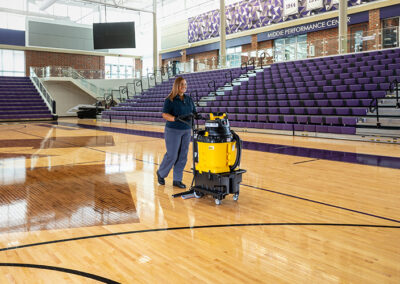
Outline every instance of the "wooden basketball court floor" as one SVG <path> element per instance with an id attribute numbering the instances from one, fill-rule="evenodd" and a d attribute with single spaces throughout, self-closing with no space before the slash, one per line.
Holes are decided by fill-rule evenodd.
<path id="1" fill-rule="evenodd" d="M 39 122 L 0 125 L 0 283 L 400 283 L 400 145 L 247 133 L 238 133 L 244 141 L 244 147 L 241 168 L 246 169 L 240 189 L 239 201 L 234 201 L 230 195 L 218 207 L 212 198 L 191 199 L 171 198 L 172 194 L 182 191 L 172 187 L 172 172 L 166 180 L 166 186 L 158 185 L 155 174 L 165 152 L 162 126 L 97 122 L 90 120 L 62 119 L 57 123 Z M 188 186 L 192 180 L 190 154 L 183 181 Z"/>

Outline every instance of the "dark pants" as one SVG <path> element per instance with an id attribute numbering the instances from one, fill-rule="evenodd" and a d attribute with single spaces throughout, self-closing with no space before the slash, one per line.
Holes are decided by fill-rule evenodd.
<path id="1" fill-rule="evenodd" d="M 191 134 L 191 129 L 177 129 L 165 127 L 164 137 L 167 151 L 160 166 L 158 170 L 159 175 L 164 178 L 168 175 L 172 167 L 174 167 L 173 174 L 173 181 L 182 181 L 183 171 L 185 167 L 187 160 L 187 156 L 190 142 Z"/>

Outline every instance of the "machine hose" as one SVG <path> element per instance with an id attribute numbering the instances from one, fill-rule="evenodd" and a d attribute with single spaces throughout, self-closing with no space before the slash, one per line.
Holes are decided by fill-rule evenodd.
<path id="1" fill-rule="evenodd" d="M 237 167 L 240 165 L 242 150 L 242 142 L 239 136 L 232 130 L 231 131 L 233 137 L 233 141 L 236 141 L 237 153 L 235 162 L 231 167 L 230 165 L 230 170 L 232 171 Z"/>

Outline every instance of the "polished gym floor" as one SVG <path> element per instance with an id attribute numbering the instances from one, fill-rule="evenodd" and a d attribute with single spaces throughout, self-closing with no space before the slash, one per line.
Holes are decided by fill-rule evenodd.
<path id="1" fill-rule="evenodd" d="M 244 147 L 241 168 L 246 169 L 240 189 L 239 201 L 234 201 L 231 194 L 217 206 L 211 197 L 184 199 L 170 196 L 182 190 L 172 187 L 172 173 L 166 179 L 166 186 L 159 186 L 155 174 L 165 152 L 163 126 L 99 122 L 92 120 L 60 119 L 57 123 L 45 122 L 0 124 L 0 283 L 400 283 L 400 145 L 239 132 Z M 183 182 L 189 186 L 192 178 L 190 152 Z"/>

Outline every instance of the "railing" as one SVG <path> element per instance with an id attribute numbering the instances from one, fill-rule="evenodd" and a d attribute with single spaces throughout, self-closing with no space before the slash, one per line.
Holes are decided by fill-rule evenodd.
<path id="1" fill-rule="evenodd" d="M 229 70 L 225 73 L 225 78 L 227 79 L 226 84 L 230 85 L 228 86 L 233 86 L 232 81 L 233 81 L 233 77 L 232 72 L 233 71 Z"/>
<path id="2" fill-rule="evenodd" d="M 208 86 L 212 89 L 215 94 L 215 96 L 217 91 L 216 84 L 215 80 L 212 80 L 208 82 Z"/>
<path id="3" fill-rule="evenodd" d="M 30 71 L 30 77 L 38 90 L 40 94 L 48 106 L 51 111 L 53 115 L 56 115 L 56 101 L 52 98 L 50 94 L 45 87 L 36 74 L 33 68 L 31 66 Z"/>
<path id="4" fill-rule="evenodd" d="M 226 68 L 243 67 L 245 62 L 249 62 L 249 60 L 254 59 L 256 67 L 264 67 L 272 63 L 312 58 L 337 55 L 345 53 L 352 53 L 369 51 L 400 47 L 399 42 L 400 30 L 398 25 L 386 28 L 367 31 L 360 31 L 353 33 L 347 35 L 347 51 L 339 50 L 339 37 L 324 38 L 316 40 L 308 38 L 301 42 L 297 42 L 289 44 L 284 43 L 280 45 L 275 42 L 275 46 L 268 48 L 262 48 L 255 50 L 250 50 L 227 55 L 226 62 Z M 220 59 L 217 55 L 204 58 L 193 58 L 186 62 L 181 62 L 178 65 L 184 73 L 213 70 L 225 68 L 220 63 Z"/>
<path id="5" fill-rule="evenodd" d="M 369 107 L 369 111 L 372 113 L 372 112 L 376 111 L 376 120 L 377 120 L 376 124 L 378 128 L 382 125 L 381 124 L 379 120 L 380 117 L 379 112 L 379 105 L 378 98 L 373 98 L 370 103 Z"/>
<path id="6" fill-rule="evenodd" d="M 396 96 L 396 100 L 395 105 L 396 108 L 400 108 L 399 95 L 399 81 L 396 79 L 395 79 L 390 83 L 390 87 L 389 90 L 392 94 L 393 93 L 395 92 Z"/>
<path id="7" fill-rule="evenodd" d="M 90 82 L 85 79 L 78 71 L 71 67 L 62 67 L 49 66 L 45 67 L 31 67 L 35 74 L 39 74 L 38 77 L 46 79 L 54 77 L 62 77 L 71 78 L 75 80 L 79 83 L 86 89 L 91 92 L 97 97 L 103 97 L 105 92 L 111 91 L 108 89 L 101 88 Z"/>

